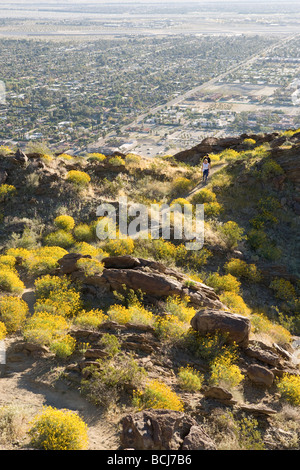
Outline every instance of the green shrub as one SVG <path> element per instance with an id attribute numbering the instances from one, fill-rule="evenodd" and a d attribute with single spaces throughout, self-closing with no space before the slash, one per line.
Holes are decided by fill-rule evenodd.
<path id="1" fill-rule="evenodd" d="M 204 380 L 204 376 L 189 366 L 185 367 L 181 367 L 179 370 L 178 375 L 178 381 L 180 388 L 186 391 L 193 392 L 200 391 Z"/>
<path id="2" fill-rule="evenodd" d="M 11 197 L 16 193 L 16 189 L 13 185 L 3 184 L 1 185 L 0 186 L 0 202 L 2 202 L 7 198 Z"/>
<path id="3" fill-rule="evenodd" d="M 73 232 L 75 239 L 80 242 L 84 241 L 85 242 L 89 242 L 93 240 L 94 238 L 94 232 L 92 227 L 91 227 L 87 224 L 86 224 L 83 223 L 78 225 L 74 228 Z"/>
<path id="4" fill-rule="evenodd" d="M 44 241 L 46 245 L 51 246 L 57 246 L 63 248 L 68 248 L 72 246 L 75 242 L 75 241 L 71 233 L 68 232 L 60 229 L 45 236 Z"/>
<path id="5" fill-rule="evenodd" d="M 249 264 L 242 260 L 231 258 L 224 266 L 226 272 L 238 278 L 243 278 L 249 280 L 253 282 L 260 282 L 261 278 L 261 275 L 255 264 Z"/>
<path id="6" fill-rule="evenodd" d="M 218 230 L 222 237 L 228 249 L 231 250 L 237 247 L 239 242 L 244 238 L 243 233 L 244 235 L 244 231 L 236 222 L 232 221 L 229 221 L 220 226 Z"/>
<path id="7" fill-rule="evenodd" d="M 191 200 L 192 204 L 196 205 L 197 204 L 211 203 L 216 201 L 216 194 L 212 191 L 208 189 L 204 188 L 205 189 L 202 189 L 192 196 Z"/>

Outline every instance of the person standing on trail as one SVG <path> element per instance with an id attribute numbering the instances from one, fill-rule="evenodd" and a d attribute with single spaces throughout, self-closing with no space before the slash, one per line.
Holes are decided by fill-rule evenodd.
<path id="1" fill-rule="evenodd" d="M 208 176 L 210 167 L 210 161 L 209 163 L 208 158 L 204 158 L 202 165 L 203 178 L 203 182 L 205 182 L 206 184 Z"/>

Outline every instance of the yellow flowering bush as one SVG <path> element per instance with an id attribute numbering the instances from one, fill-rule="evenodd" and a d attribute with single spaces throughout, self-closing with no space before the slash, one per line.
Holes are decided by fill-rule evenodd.
<path id="1" fill-rule="evenodd" d="M 198 204 L 211 203 L 216 201 L 216 194 L 212 191 L 206 188 L 203 188 L 192 196 L 191 200 L 192 204 Z"/>
<path id="2" fill-rule="evenodd" d="M 157 316 L 155 319 L 154 325 L 156 335 L 162 340 L 170 342 L 175 342 L 183 338 L 189 328 L 189 324 L 178 319 L 180 318 L 173 315 L 168 315 L 164 316 Z"/>
<path id="3" fill-rule="evenodd" d="M 7 268 L 13 271 L 16 263 L 16 259 L 14 256 L 10 255 L 1 255 L 0 258 L 0 269 L 3 268 Z"/>
<path id="4" fill-rule="evenodd" d="M 27 303 L 19 297 L 11 296 L 4 296 L 0 298 L 0 319 L 5 325 L 6 329 L 8 333 L 13 333 L 20 329 L 23 325 L 25 321 L 28 314 L 29 310 Z"/>
<path id="5" fill-rule="evenodd" d="M 226 386 L 234 388 L 238 386 L 244 377 L 240 370 L 238 366 L 233 363 L 234 359 L 231 354 L 227 352 L 226 354 L 217 356 L 211 365 L 211 371 L 210 380 L 213 385 L 220 385 L 225 384 Z"/>
<path id="6" fill-rule="evenodd" d="M 53 246 L 51 248 L 47 246 L 45 247 L 40 247 L 29 252 L 30 253 L 26 258 L 23 263 L 23 265 L 30 275 L 34 275 L 34 276 L 46 274 L 52 271 L 58 267 L 57 261 L 61 258 L 68 253 L 65 249 L 59 246 Z"/>
<path id="7" fill-rule="evenodd" d="M 66 289 L 70 287 L 70 281 L 65 276 L 61 277 L 47 274 L 36 279 L 34 283 L 36 299 L 44 298 L 48 298 L 53 291 L 59 291 L 62 289 Z"/>
<path id="8" fill-rule="evenodd" d="M 296 406 L 300 406 L 300 377 L 295 375 L 288 374 L 284 374 L 283 377 L 277 380 L 277 387 L 282 397 L 290 403 Z"/>
<path id="9" fill-rule="evenodd" d="M 109 164 L 113 166 L 121 166 L 125 165 L 125 163 L 124 159 L 120 156 L 114 156 L 109 158 Z"/>
<path id="10" fill-rule="evenodd" d="M 96 259 L 86 258 L 81 258 L 76 263 L 79 268 L 80 269 L 84 271 L 85 276 L 92 276 L 100 273 L 103 271 L 104 267 L 103 263 L 102 263 Z"/>
<path id="11" fill-rule="evenodd" d="M 69 327 L 69 323 L 63 316 L 46 312 L 35 312 L 28 320 L 23 330 L 24 338 L 28 341 L 43 345 L 49 346 L 50 350 L 58 356 L 64 358 L 69 356 L 74 352 L 76 344 L 74 338 L 67 334 Z"/>
<path id="12" fill-rule="evenodd" d="M 251 281 L 255 282 L 259 282 L 261 279 L 261 275 L 255 264 L 249 264 L 242 260 L 231 258 L 224 266 L 226 272 L 238 278 L 244 278 Z"/>
<path id="13" fill-rule="evenodd" d="M 197 391 L 201 390 L 204 379 L 204 376 L 196 370 L 189 366 L 185 367 L 181 367 L 179 370 L 178 375 L 178 381 L 179 385 L 183 390 L 192 392 L 193 391 Z"/>
<path id="14" fill-rule="evenodd" d="M 115 321 L 120 324 L 125 324 L 130 322 L 133 323 L 150 324 L 154 321 L 152 313 L 144 308 L 141 304 L 137 303 L 127 307 L 118 304 L 112 305 L 109 309 L 107 313 L 109 320 Z"/>
<path id="15" fill-rule="evenodd" d="M 1 320 L 0 322 L 0 340 L 2 340 L 6 337 L 7 333 L 7 328 L 6 330 L 5 322 L 4 324 Z"/>
<path id="16" fill-rule="evenodd" d="M 67 288 L 63 287 L 56 290 L 51 291 L 47 297 L 38 299 L 34 307 L 36 312 L 46 311 L 50 313 L 59 314 L 62 316 L 70 318 L 75 316 L 79 312 L 82 307 L 82 303 L 80 293 L 73 288 Z"/>
<path id="17" fill-rule="evenodd" d="M 234 313 L 243 315 L 247 316 L 251 314 L 251 310 L 246 304 L 242 297 L 238 294 L 234 292 L 224 292 L 220 294 L 220 301 L 225 305 Z"/>
<path id="18" fill-rule="evenodd" d="M 93 258 L 101 259 L 110 255 L 104 251 L 100 248 L 92 245 L 84 241 L 77 243 L 72 248 L 72 252 L 78 253 L 82 255 L 89 255 Z"/>
<path id="19" fill-rule="evenodd" d="M 88 186 L 91 179 L 89 175 L 87 173 L 77 170 L 72 170 L 68 172 L 66 177 L 67 181 L 72 183 L 73 184 L 77 187 L 81 188 L 82 187 L 86 187 Z"/>
<path id="20" fill-rule="evenodd" d="M 89 242 L 93 240 L 94 238 L 94 232 L 92 227 L 91 227 L 87 224 L 81 223 L 76 226 L 73 231 L 73 234 L 76 240 L 80 242 L 84 241 L 85 242 Z"/>
<path id="21" fill-rule="evenodd" d="M 218 294 L 222 293 L 223 292 L 231 292 L 238 293 L 241 285 L 240 281 L 235 277 L 230 274 L 228 274 L 223 276 L 221 275 L 217 272 L 213 273 L 211 273 L 205 280 L 206 284 L 213 288 L 216 292 Z"/>
<path id="22" fill-rule="evenodd" d="M 188 306 L 189 298 L 185 297 L 186 298 L 182 298 L 178 296 L 171 296 L 167 298 L 167 299 L 165 308 L 167 313 L 169 313 L 176 316 L 180 321 L 189 323 L 192 318 L 195 314 L 196 312 L 194 308 Z"/>
<path id="23" fill-rule="evenodd" d="M 244 231 L 236 222 L 232 221 L 228 221 L 219 227 L 218 230 L 224 241 L 226 245 L 229 250 L 236 248 L 238 246 L 238 242 L 242 240 L 244 237 Z"/>
<path id="24" fill-rule="evenodd" d="M 270 288 L 274 290 L 275 294 L 276 297 L 282 300 L 288 300 L 292 299 L 296 297 L 296 291 L 292 283 L 289 281 L 283 278 L 275 278 L 270 284 Z"/>
<path id="25" fill-rule="evenodd" d="M 290 342 L 292 338 L 291 333 L 285 328 L 281 325 L 276 323 L 271 322 L 264 314 L 256 313 L 251 314 L 251 327 L 254 334 L 265 334 L 273 338 L 274 342 L 281 344 L 285 344 Z"/>
<path id="26" fill-rule="evenodd" d="M 13 196 L 16 192 L 16 188 L 13 185 L 3 184 L 1 185 L 0 186 L 0 202 L 3 202 L 5 198 Z"/>
<path id="27" fill-rule="evenodd" d="M 102 310 L 98 309 L 93 309 L 88 311 L 84 310 L 81 310 L 78 314 L 74 320 L 74 324 L 80 326 L 85 327 L 98 328 L 103 322 L 107 320 L 108 316 L 104 314 Z"/>
<path id="28" fill-rule="evenodd" d="M 129 255 L 133 253 L 134 249 L 134 240 L 129 237 L 125 238 L 127 239 L 120 239 L 118 238 L 114 239 L 110 239 L 106 242 L 104 246 L 104 250 L 109 253 L 110 256 L 116 256 Z"/>
<path id="29" fill-rule="evenodd" d="M 102 161 L 106 160 L 106 156 L 104 154 L 98 153 L 89 153 L 87 156 L 87 160 L 91 162 L 104 162 Z"/>
<path id="30" fill-rule="evenodd" d="M 64 153 L 60 154 L 59 154 L 57 158 L 61 158 L 65 160 L 72 160 L 74 157 L 71 155 Z"/>
<path id="31" fill-rule="evenodd" d="M 88 447 L 88 428 L 85 422 L 74 412 L 70 410 L 60 410 L 50 407 L 46 407 L 40 414 L 36 415 L 34 419 L 30 424 L 29 435 L 31 439 L 31 445 L 35 448 L 45 450 L 86 450 Z"/>
<path id="32" fill-rule="evenodd" d="M 178 194 L 183 194 L 191 190 L 193 184 L 191 180 L 185 177 L 177 177 L 172 183 L 172 192 L 175 194 L 180 193 Z"/>
<path id="33" fill-rule="evenodd" d="M 167 385 L 157 380 L 153 380 L 148 382 L 143 390 L 135 390 L 133 396 L 133 405 L 140 410 L 147 408 L 162 409 L 166 409 L 178 411 L 184 411 L 184 406 L 182 402 L 178 396 Z"/>
<path id="34" fill-rule="evenodd" d="M 219 203 L 217 201 L 213 201 L 215 202 L 204 203 L 204 213 L 205 217 L 209 218 L 218 216 L 222 210 L 223 208 L 223 206 Z"/>
<path id="35" fill-rule="evenodd" d="M 22 261 L 28 259 L 31 255 L 31 254 L 30 250 L 24 248 L 18 247 L 16 248 L 11 248 L 6 251 L 6 255 L 8 256 L 12 256 L 16 258 L 20 258 Z"/>
<path id="36" fill-rule="evenodd" d="M 0 290 L 12 293 L 20 294 L 25 289 L 25 285 L 24 284 L 19 277 L 17 273 L 13 270 L 11 270 L 5 266 L 2 265 L 0 268 Z"/>
<path id="37" fill-rule="evenodd" d="M 60 229 L 68 231 L 72 230 L 74 228 L 75 224 L 74 218 L 70 216 L 66 215 L 60 215 L 54 219 L 54 224 Z"/>

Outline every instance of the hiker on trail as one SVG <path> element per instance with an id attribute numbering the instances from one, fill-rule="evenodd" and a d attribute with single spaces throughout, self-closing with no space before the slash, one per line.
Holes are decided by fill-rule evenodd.
<path id="1" fill-rule="evenodd" d="M 208 158 L 204 158 L 202 165 L 203 178 L 203 182 L 205 182 L 206 184 L 208 176 L 210 167 L 210 161 L 209 163 Z"/>

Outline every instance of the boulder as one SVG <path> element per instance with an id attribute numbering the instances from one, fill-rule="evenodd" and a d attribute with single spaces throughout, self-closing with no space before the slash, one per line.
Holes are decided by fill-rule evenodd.
<path id="1" fill-rule="evenodd" d="M 150 409 L 136 413 L 130 414 L 122 418 L 121 423 L 122 428 L 120 437 L 122 448 L 131 448 L 137 450 L 180 450 L 184 448 L 186 450 L 215 450 L 215 443 L 211 440 L 194 419 L 182 412 L 170 410 L 158 409 Z"/>
<path id="2" fill-rule="evenodd" d="M 195 314 L 190 323 L 193 329 L 204 335 L 207 334 L 214 334 L 218 332 L 225 334 L 229 342 L 234 342 L 242 347 L 247 347 L 249 342 L 249 338 L 251 326 L 250 320 L 244 316 L 231 313 L 223 310 L 207 309 L 202 309 Z"/>
<path id="3" fill-rule="evenodd" d="M 279 364 L 280 360 L 280 357 L 276 354 L 269 350 L 265 350 L 255 346 L 251 346 L 246 348 L 245 347 L 244 351 L 248 356 L 256 359 L 262 362 L 272 366 L 275 367 Z"/>
<path id="4" fill-rule="evenodd" d="M 222 387 L 218 386 L 212 386 L 203 392 L 204 396 L 207 398 L 212 398 L 221 402 L 225 404 L 229 404 L 234 403 L 233 399 L 233 395 L 226 389 Z"/>
<path id="5" fill-rule="evenodd" d="M 68 253 L 58 260 L 58 263 L 60 267 L 59 270 L 61 274 L 70 274 L 80 269 L 77 266 L 77 261 L 82 258 L 91 258 L 91 256 L 89 255 L 83 255 L 75 253 Z"/>
<path id="6" fill-rule="evenodd" d="M 264 385 L 268 387 L 272 386 L 274 379 L 274 375 L 272 371 L 267 368 L 257 364 L 253 364 L 248 367 L 247 374 L 251 381 L 257 384 L 259 384 Z"/>

